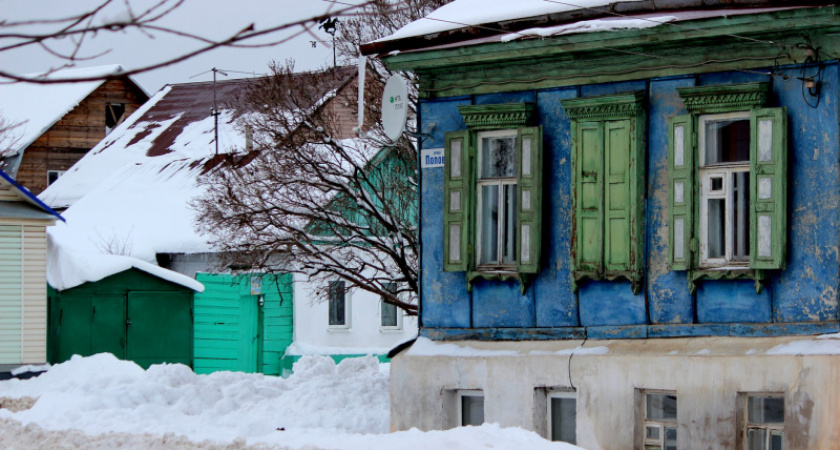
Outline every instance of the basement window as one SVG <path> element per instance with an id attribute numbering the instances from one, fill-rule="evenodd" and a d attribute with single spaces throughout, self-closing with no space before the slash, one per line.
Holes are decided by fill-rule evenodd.
<path id="1" fill-rule="evenodd" d="M 560 441 L 572 444 L 576 444 L 576 393 L 573 391 L 551 389 L 548 394 L 547 409 L 548 435 L 552 441 Z"/>
<path id="2" fill-rule="evenodd" d="M 644 450 L 677 450 L 677 395 L 673 392 L 644 392 L 644 421 L 643 426 Z"/>
<path id="3" fill-rule="evenodd" d="M 461 426 L 481 426 L 484 422 L 484 400 L 483 391 L 479 390 L 458 390 L 458 402 L 457 400 L 459 422 Z"/>
<path id="4" fill-rule="evenodd" d="M 784 446 L 784 394 L 748 395 L 746 398 L 745 404 L 743 437 L 744 441 L 743 448 L 751 450 L 782 450 Z"/>

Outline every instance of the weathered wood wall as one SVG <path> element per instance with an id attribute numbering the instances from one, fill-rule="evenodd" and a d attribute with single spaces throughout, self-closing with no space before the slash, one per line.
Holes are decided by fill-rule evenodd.
<path id="1" fill-rule="evenodd" d="M 67 170 L 87 152 L 104 138 L 106 134 L 105 120 L 106 116 L 106 103 L 123 103 L 126 108 L 121 120 L 127 118 L 149 98 L 137 86 L 126 77 L 108 80 L 104 83 L 54 125 L 25 150 L 17 175 L 17 181 L 37 195 L 48 186 L 47 174 L 48 170 Z"/>

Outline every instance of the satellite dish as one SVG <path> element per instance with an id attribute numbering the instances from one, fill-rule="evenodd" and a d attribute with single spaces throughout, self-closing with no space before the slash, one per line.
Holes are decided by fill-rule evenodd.
<path id="1" fill-rule="evenodd" d="M 404 130 L 407 117 L 408 105 L 407 89 L 405 80 L 399 75 L 393 75 L 387 82 L 384 90 L 381 108 L 382 114 L 382 122 L 386 136 L 392 141 L 396 142 Z"/>

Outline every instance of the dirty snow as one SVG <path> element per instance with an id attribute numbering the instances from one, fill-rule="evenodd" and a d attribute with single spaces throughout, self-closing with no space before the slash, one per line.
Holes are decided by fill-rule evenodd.
<path id="1" fill-rule="evenodd" d="M 800 340 L 778 345 L 768 350 L 765 354 L 772 355 L 833 355 L 840 354 L 840 332 L 833 334 L 828 334 L 817 336 L 816 339 L 806 340 Z"/>
<path id="2" fill-rule="evenodd" d="M 75 355 L 70 361 L 52 367 L 39 377 L 28 380 L 9 380 L 0 382 L 0 397 L 39 397 L 33 408 L 15 413 L 0 408 L 0 445 L 5 448 L 115 448 L 242 448 L 255 444 L 259 447 L 351 449 L 390 448 L 410 449 L 449 448 L 479 449 L 494 448 L 565 449 L 578 448 L 567 444 L 549 442 L 528 431 L 516 428 L 504 429 L 494 424 L 443 431 L 424 432 L 413 430 L 389 434 L 389 365 L 379 363 L 372 357 L 346 359 L 337 365 L 327 356 L 305 356 L 294 367 L 294 373 L 288 379 L 235 372 L 218 372 L 208 375 L 197 375 L 184 365 L 174 364 L 154 365 L 145 371 L 132 362 L 120 361 L 108 353 L 84 358 Z"/>
<path id="3" fill-rule="evenodd" d="M 386 41 L 434 34 L 470 26 L 540 16 L 608 5 L 615 2 L 614 0 L 576 0 L 568 2 L 552 2 L 541 0 L 456 0 L 439 8 L 423 18 L 406 25 L 389 36 L 378 41 Z"/>

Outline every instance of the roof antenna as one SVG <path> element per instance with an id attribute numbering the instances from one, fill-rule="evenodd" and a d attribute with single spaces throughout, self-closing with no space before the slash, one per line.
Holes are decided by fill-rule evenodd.
<path id="1" fill-rule="evenodd" d="M 219 112 L 217 104 L 216 85 L 217 77 L 217 73 L 228 77 L 228 73 L 220 69 L 214 67 L 209 70 L 193 76 L 191 79 L 211 71 L 213 72 L 213 107 L 211 110 L 210 115 L 214 117 L 214 131 L 215 151 L 215 155 L 218 156 L 219 152 L 218 120 Z"/>

